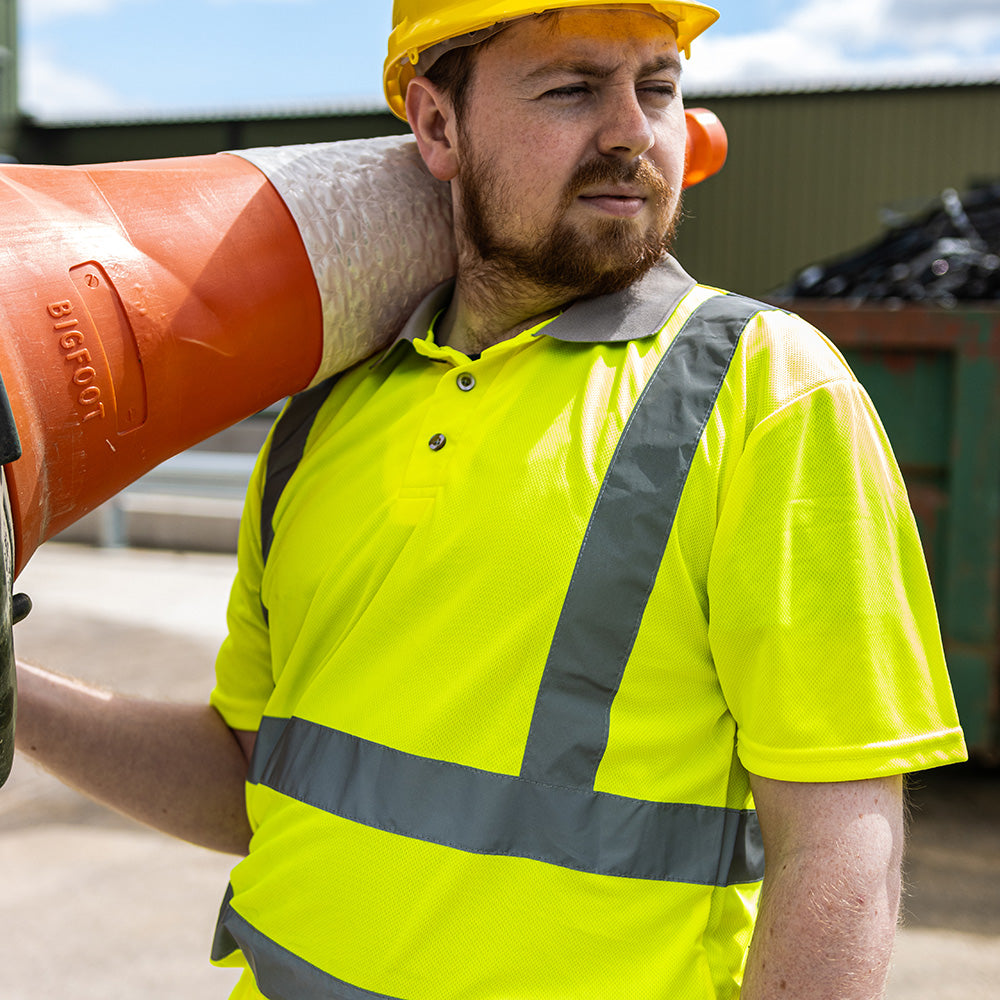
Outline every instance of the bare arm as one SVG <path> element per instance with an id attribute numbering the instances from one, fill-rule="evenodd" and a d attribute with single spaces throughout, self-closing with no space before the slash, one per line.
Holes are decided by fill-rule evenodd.
<path id="1" fill-rule="evenodd" d="M 790 783 L 750 776 L 765 846 L 766 870 L 757 925 L 751 945 L 742 1000 L 881 1000 L 884 995 L 898 912 L 903 831 L 902 783 L 899 777 L 829 784 Z"/>
<path id="2" fill-rule="evenodd" d="M 234 734 L 211 706 L 140 700 L 106 692 L 23 663 L 18 663 L 18 705 L 15 741 L 17 749 L 82 793 L 150 826 L 205 847 L 233 853 L 246 853 L 250 834 L 244 803 L 244 782 L 253 734 Z"/>

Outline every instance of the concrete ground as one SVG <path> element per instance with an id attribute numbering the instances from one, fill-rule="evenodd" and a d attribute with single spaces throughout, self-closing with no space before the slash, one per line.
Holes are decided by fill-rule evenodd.
<path id="1" fill-rule="evenodd" d="M 230 970 L 212 969 L 207 960 L 215 917 L 227 881 L 230 858 L 167 839 L 88 802 L 20 759 L 0 794 L 0 999 L 5 1000 L 214 1000 L 226 997 L 235 978 Z M 95 549 L 50 542 L 36 553 L 15 587 L 32 595 L 35 607 L 28 619 L 15 628 L 19 656 L 130 692 L 180 700 L 202 700 L 211 684 L 214 651 L 223 634 L 225 602 L 235 563 L 233 556 Z M 953 767 L 915 779 L 907 875 L 907 919 L 899 935 L 889 1000 L 987 1000 L 1000 997 L 1000 773 Z"/>

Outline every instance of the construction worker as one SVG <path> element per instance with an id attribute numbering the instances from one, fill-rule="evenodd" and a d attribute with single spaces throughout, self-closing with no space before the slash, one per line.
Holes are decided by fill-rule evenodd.
<path id="1" fill-rule="evenodd" d="M 214 961 L 245 968 L 233 997 L 435 1000 L 705 1000 L 709 998 L 863 1000 L 883 996 L 897 913 L 903 836 L 901 774 L 965 758 L 921 551 L 899 472 L 866 395 L 831 345 L 795 316 L 696 284 L 669 254 L 685 163 L 681 55 L 717 15 L 699 3 L 485 3 L 397 0 L 385 76 L 390 106 L 409 121 L 429 171 L 452 186 L 458 277 L 424 301 L 390 350 L 289 403 L 263 453 L 247 500 L 228 624 L 210 707 L 127 701 L 23 666 L 18 745 L 89 794 L 175 835 L 239 854 L 215 934 Z"/>

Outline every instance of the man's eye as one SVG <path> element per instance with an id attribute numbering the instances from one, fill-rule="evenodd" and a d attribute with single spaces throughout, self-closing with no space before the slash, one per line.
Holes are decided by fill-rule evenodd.
<path id="1" fill-rule="evenodd" d="M 589 89 L 586 84 L 572 84 L 550 90 L 543 94 L 544 97 L 562 98 L 575 97 L 589 93 Z"/>
<path id="2" fill-rule="evenodd" d="M 638 89 L 642 93 L 659 97 L 673 97 L 676 93 L 676 85 L 669 83 L 650 83 L 640 85 Z"/>

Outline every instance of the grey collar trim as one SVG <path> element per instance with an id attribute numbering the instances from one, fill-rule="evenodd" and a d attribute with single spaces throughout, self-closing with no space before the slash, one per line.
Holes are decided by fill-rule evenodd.
<path id="1" fill-rule="evenodd" d="M 593 343 L 621 342 L 646 338 L 660 331 L 683 298 L 697 283 L 684 271 L 674 258 L 668 256 L 641 279 L 620 293 L 577 301 L 544 328 L 544 334 L 566 342 Z"/>
<path id="2" fill-rule="evenodd" d="M 681 267 L 673 257 L 667 256 L 640 280 L 622 292 L 574 302 L 560 315 L 544 327 L 543 334 L 565 342 L 578 343 L 609 343 L 643 339 L 659 332 L 682 299 L 697 283 Z M 434 288 L 424 299 L 409 318 L 393 345 L 378 358 L 385 357 L 399 341 L 425 338 L 435 316 L 447 306 L 453 293 L 454 280 L 450 280 Z"/>

